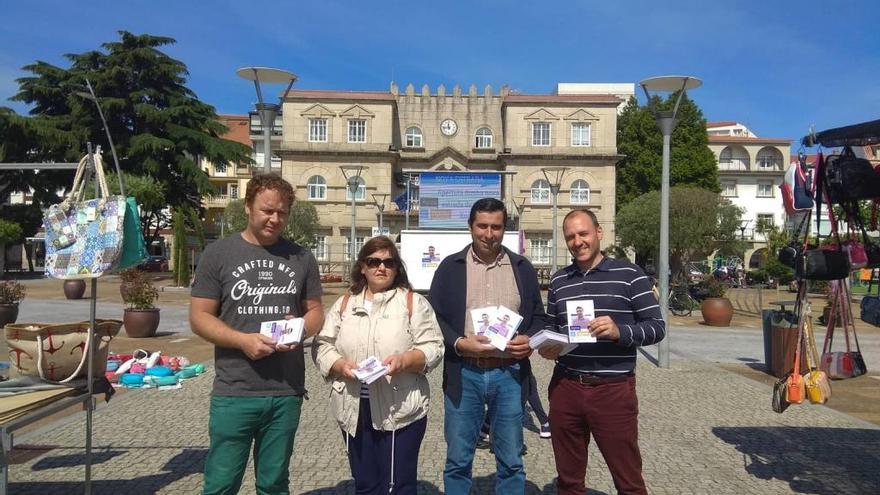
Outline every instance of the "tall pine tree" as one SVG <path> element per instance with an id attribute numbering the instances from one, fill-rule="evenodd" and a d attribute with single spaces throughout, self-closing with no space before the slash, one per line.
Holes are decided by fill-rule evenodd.
<path id="1" fill-rule="evenodd" d="M 215 163 L 248 162 L 251 149 L 246 146 L 220 138 L 227 129 L 218 121 L 214 107 L 200 101 L 186 85 L 188 72 L 185 64 L 166 55 L 160 48 L 176 42 L 172 38 L 119 31 L 119 41 L 104 43 L 100 50 L 64 55 L 72 63 L 65 69 L 39 60 L 23 68 L 33 75 L 16 80 L 21 90 L 11 99 L 31 104 L 29 123 L 7 116 L 7 121 L 48 138 L 42 140 L 32 139 L 29 152 L 32 159 L 21 161 L 40 161 L 40 157 L 73 161 L 83 155 L 86 141 L 103 145 L 107 155 L 106 163 L 112 165 L 104 130 L 94 103 L 77 94 L 85 90 L 85 79 L 89 78 L 104 112 L 119 156 L 121 169 L 130 174 L 153 177 L 161 185 L 167 203 L 142 212 L 146 237 L 156 237 L 159 228 L 169 223 L 167 206 L 199 209 L 202 196 L 215 192 L 208 178 L 199 167 L 199 157 Z M 4 136 L 2 146 L 9 146 Z"/>

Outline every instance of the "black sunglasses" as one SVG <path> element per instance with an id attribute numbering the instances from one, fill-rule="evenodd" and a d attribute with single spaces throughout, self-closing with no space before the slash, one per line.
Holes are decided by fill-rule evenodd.
<path id="1" fill-rule="evenodd" d="M 393 258 L 386 258 L 382 259 L 374 257 L 369 257 L 364 260 L 365 265 L 370 268 L 378 268 L 380 264 L 384 265 L 386 269 L 395 269 L 397 265 L 397 261 Z"/>

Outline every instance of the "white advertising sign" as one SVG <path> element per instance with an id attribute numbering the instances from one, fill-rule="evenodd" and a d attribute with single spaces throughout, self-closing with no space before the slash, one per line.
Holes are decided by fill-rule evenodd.
<path id="1" fill-rule="evenodd" d="M 452 231 L 410 230 L 401 232 L 400 250 L 410 282 L 415 290 L 426 291 L 430 288 L 434 273 L 442 260 L 446 257 L 456 253 L 472 242 L 470 231 Z M 515 253 L 520 253 L 520 237 L 517 231 L 505 232 L 502 244 Z"/>

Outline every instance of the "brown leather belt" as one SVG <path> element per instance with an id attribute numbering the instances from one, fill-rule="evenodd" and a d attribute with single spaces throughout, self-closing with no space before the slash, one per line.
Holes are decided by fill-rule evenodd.
<path id="1" fill-rule="evenodd" d="M 565 378 L 577 382 L 582 385 L 591 386 L 595 386 L 613 383 L 624 382 L 634 375 L 633 373 L 627 373 L 622 375 L 612 376 L 600 376 L 589 373 L 582 373 L 570 370 L 563 370 L 561 375 Z"/>
<path id="2" fill-rule="evenodd" d="M 503 367 L 512 365 L 518 362 L 518 360 L 511 358 L 487 357 L 465 357 L 461 357 L 464 363 L 477 367 L 485 369 Z"/>

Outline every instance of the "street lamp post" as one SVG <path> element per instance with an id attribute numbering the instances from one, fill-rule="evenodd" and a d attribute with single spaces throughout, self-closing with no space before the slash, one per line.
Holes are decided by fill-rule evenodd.
<path id="1" fill-rule="evenodd" d="M 557 220 L 558 194 L 560 190 L 562 179 L 569 167 L 542 167 L 541 171 L 550 185 L 550 190 L 553 197 L 552 210 L 552 227 L 551 268 L 550 277 L 557 271 L 557 243 L 558 229 Z"/>
<path id="2" fill-rule="evenodd" d="M 659 261 L 659 285 L 660 299 L 659 303 L 667 334 L 665 338 L 659 343 L 658 362 L 660 367 L 669 368 L 669 351 L 670 331 L 668 319 L 669 261 L 669 168 L 671 136 L 676 124 L 675 118 L 682 98 L 688 89 L 698 88 L 703 83 L 699 79 L 689 76 L 660 76 L 642 80 L 640 84 L 647 98 L 646 104 L 651 108 L 649 91 L 656 93 L 679 93 L 672 111 L 652 111 L 663 136 L 662 163 Z"/>
<path id="3" fill-rule="evenodd" d="M 257 94 L 258 102 L 255 106 L 260 118 L 263 132 L 264 156 L 263 173 L 271 173 L 271 137 L 276 117 L 281 109 L 280 103 L 268 103 L 264 102 L 260 83 L 287 84 L 287 88 L 282 95 L 286 95 L 298 77 L 291 72 L 279 69 L 264 67 L 244 67 L 237 70 L 235 74 L 244 79 L 253 81 Z"/>
<path id="4" fill-rule="evenodd" d="M 351 197 L 351 220 L 349 250 L 349 274 L 357 257 L 356 246 L 356 198 L 360 183 L 361 174 L 368 167 L 361 165 L 342 165 L 340 167 L 347 184 L 347 188 Z"/>
<path id="5" fill-rule="evenodd" d="M 383 223 L 385 204 L 385 200 L 388 196 L 388 194 L 372 194 L 373 201 L 378 210 L 379 214 L 379 234 L 383 236 Z"/>

